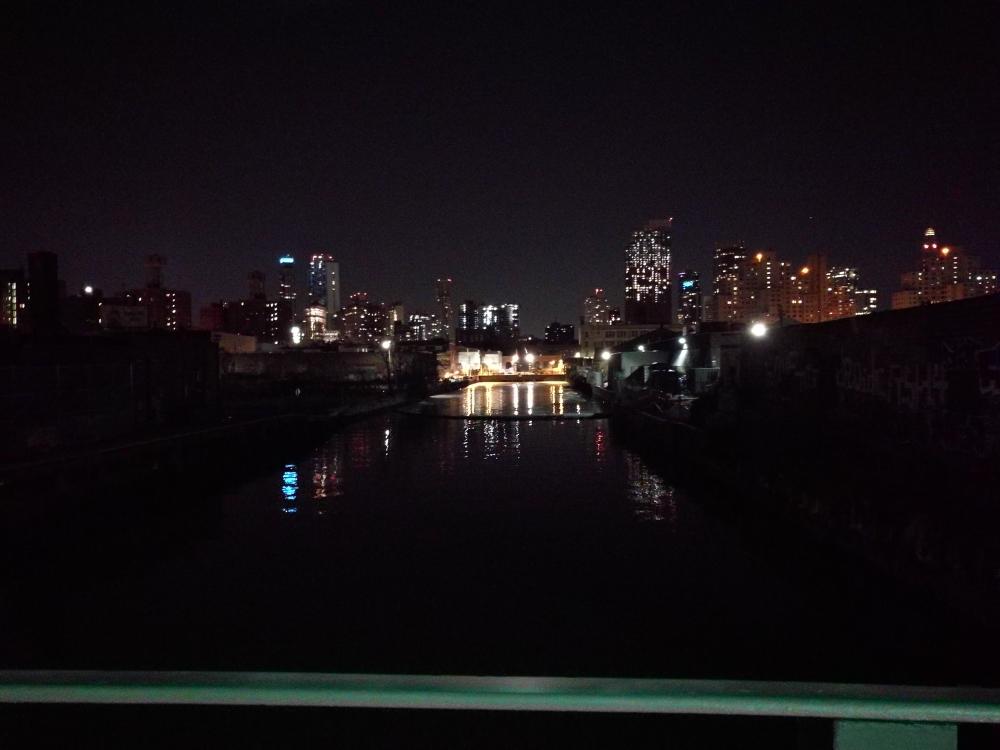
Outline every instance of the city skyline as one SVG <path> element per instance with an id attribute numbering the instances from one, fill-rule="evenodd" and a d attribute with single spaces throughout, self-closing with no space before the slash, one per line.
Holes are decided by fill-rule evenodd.
<path id="1" fill-rule="evenodd" d="M 281 11 L 247 9 L 234 19 L 222 11 L 178 9 L 166 15 L 69 8 L 56 17 L 28 7 L 13 15 L 4 93 L 10 158 L 0 190 L 5 237 L 0 265 L 11 268 L 34 249 L 56 252 L 69 285 L 100 283 L 110 294 L 135 285 L 143 257 L 156 253 L 170 258 L 173 284 L 191 291 L 197 308 L 214 298 L 239 296 L 249 269 L 270 269 L 275 256 L 290 251 L 303 261 L 315 247 L 335 255 L 344 269 L 344 289 L 433 310 L 431 282 L 441 274 L 455 278 L 456 294 L 519 300 L 525 329 L 540 333 L 547 321 L 575 317 L 581 291 L 603 285 L 618 305 L 621 249 L 633 229 L 654 216 L 674 216 L 673 262 L 708 277 L 713 248 L 738 242 L 797 258 L 821 251 L 845 265 L 865 268 L 871 285 L 888 290 L 911 265 L 911 237 L 929 225 L 996 268 L 1000 219 L 989 127 L 989 19 L 985 10 L 961 13 L 909 8 L 904 23 L 890 9 L 838 10 L 814 17 L 796 8 L 679 10 L 638 18 L 517 9 L 447 13 L 433 20 L 416 11 L 332 10 L 294 3 Z M 942 38 L 960 40 L 944 55 L 926 55 Z"/>

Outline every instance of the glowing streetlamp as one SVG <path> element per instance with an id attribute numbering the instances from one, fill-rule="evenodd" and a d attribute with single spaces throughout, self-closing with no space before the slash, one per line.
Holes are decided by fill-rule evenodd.
<path id="1" fill-rule="evenodd" d="M 638 344 L 637 348 L 639 352 L 645 352 L 646 348 L 644 344 Z"/>
<path id="2" fill-rule="evenodd" d="M 763 338 L 767 333 L 767 327 L 763 322 L 758 322 L 750 325 L 749 331 L 752 336 L 756 338 Z"/>
<path id="3" fill-rule="evenodd" d="M 302 341 L 302 331 L 301 327 L 297 326 L 292 326 L 290 330 L 291 338 L 293 345 L 299 345 Z"/>
<path id="4" fill-rule="evenodd" d="M 386 352 L 387 380 L 387 385 L 391 391 L 392 385 L 392 339 L 386 339 L 381 342 L 381 348 Z"/>
<path id="5" fill-rule="evenodd" d="M 536 358 L 534 354 L 526 351 L 525 359 L 526 363 L 530 366 L 534 363 Z"/>
<path id="6" fill-rule="evenodd" d="M 92 285 L 88 285 L 84 286 L 83 291 L 85 295 L 92 295 L 94 291 L 94 289 Z"/>
<path id="7" fill-rule="evenodd" d="M 574 353 L 574 358 L 578 359 L 582 358 L 582 352 L 578 351 Z"/>
<path id="8" fill-rule="evenodd" d="M 611 352 L 607 350 L 603 350 L 601 354 L 601 358 L 603 361 L 607 361 L 611 359 Z"/>

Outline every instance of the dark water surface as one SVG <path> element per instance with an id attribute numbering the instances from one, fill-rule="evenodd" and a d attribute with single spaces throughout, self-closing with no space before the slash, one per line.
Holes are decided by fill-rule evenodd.
<path id="1" fill-rule="evenodd" d="M 306 455 L 286 455 L 275 445 L 273 465 L 221 469 L 218 477 L 183 476 L 109 496 L 81 497 L 75 504 L 40 504 L 28 514 L 8 510 L 3 530 L 2 667 L 195 668 L 444 673 L 635 675 L 909 682 L 991 681 L 997 658 L 947 615 L 874 579 L 783 552 L 780 540 L 746 539 L 731 521 L 708 514 L 698 499 L 670 486 L 611 434 L 606 421 L 574 418 L 592 407 L 562 385 L 505 385 L 492 387 L 488 407 L 494 415 L 530 408 L 539 415 L 561 414 L 569 419 L 517 421 L 379 416 L 346 428 Z M 486 414 L 486 388 L 454 395 L 443 408 Z"/>

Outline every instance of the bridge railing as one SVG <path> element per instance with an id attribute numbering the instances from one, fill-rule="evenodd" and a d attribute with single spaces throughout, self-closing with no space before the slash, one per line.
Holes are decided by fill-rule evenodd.
<path id="1" fill-rule="evenodd" d="M 826 718 L 835 722 L 835 747 L 842 750 L 906 747 L 915 750 L 957 747 L 958 723 L 1000 723 L 1000 690 L 959 688 L 801 683 L 597 678 L 447 676 L 226 672 L 0 671 L 0 703 L 43 704 L 100 704 L 261 706 L 402 709 L 684 714 L 735 716 Z"/>

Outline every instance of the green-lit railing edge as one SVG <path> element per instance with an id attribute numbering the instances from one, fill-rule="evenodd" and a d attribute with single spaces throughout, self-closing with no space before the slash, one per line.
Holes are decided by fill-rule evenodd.
<path id="1" fill-rule="evenodd" d="M 378 708 L 662 713 L 794 717 L 917 722 L 1000 723 L 1000 690 L 835 684 L 622 679 L 303 674 L 299 673 L 83 672 L 0 672 L 0 703 L 53 703 L 270 706 L 303 707 L 363 707 Z"/>

